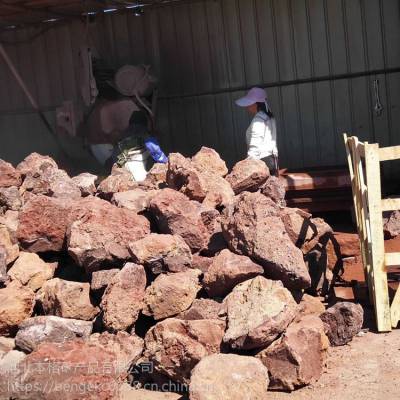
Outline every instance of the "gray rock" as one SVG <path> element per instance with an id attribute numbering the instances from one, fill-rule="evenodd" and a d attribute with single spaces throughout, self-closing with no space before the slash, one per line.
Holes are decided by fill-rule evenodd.
<path id="1" fill-rule="evenodd" d="M 39 344 L 46 342 L 61 343 L 78 338 L 87 339 L 90 335 L 92 330 L 93 324 L 91 321 L 87 321 L 63 318 L 55 316 L 39 316 L 27 319 L 19 325 L 19 330 L 15 338 L 16 344 L 19 348 L 27 352 L 31 352 L 37 348 Z"/>

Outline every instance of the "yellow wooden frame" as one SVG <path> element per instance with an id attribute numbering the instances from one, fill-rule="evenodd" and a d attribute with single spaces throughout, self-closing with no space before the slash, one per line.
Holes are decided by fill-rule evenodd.
<path id="1" fill-rule="evenodd" d="M 381 189 L 380 166 L 381 161 L 400 159 L 400 146 L 380 148 L 378 144 L 370 144 L 366 142 L 359 142 L 357 137 L 349 137 L 344 133 L 344 139 L 351 180 L 356 221 L 360 240 L 360 244 L 366 280 L 368 286 L 370 302 L 374 305 L 377 327 L 379 332 L 386 332 L 397 326 L 400 319 L 400 286 L 397 291 L 391 305 L 390 305 L 387 275 L 387 266 L 400 265 L 400 253 L 385 253 L 384 242 L 382 212 L 400 209 L 400 199 L 382 199 Z"/>

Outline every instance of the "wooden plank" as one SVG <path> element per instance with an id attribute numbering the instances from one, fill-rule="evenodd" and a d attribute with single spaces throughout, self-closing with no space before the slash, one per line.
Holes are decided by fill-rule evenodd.
<path id="1" fill-rule="evenodd" d="M 350 147 L 352 155 L 353 168 L 356 198 L 355 207 L 359 217 L 359 224 L 358 228 L 364 268 L 365 277 L 368 287 L 370 303 L 375 305 L 374 282 L 372 278 L 372 269 L 371 244 L 370 223 L 367 200 L 367 192 L 364 177 L 363 165 L 359 154 L 357 150 L 359 142 L 357 137 L 350 138 Z"/>
<path id="2" fill-rule="evenodd" d="M 393 252 L 389 253 L 385 253 L 385 265 L 388 266 L 400 266 L 400 252 Z"/>
<path id="3" fill-rule="evenodd" d="M 400 286 L 396 291 L 394 298 L 391 305 L 391 316 L 392 328 L 396 328 L 400 320 Z"/>
<path id="4" fill-rule="evenodd" d="M 400 198 L 389 198 L 387 199 L 383 199 L 382 202 L 382 211 L 389 211 L 400 210 Z"/>
<path id="5" fill-rule="evenodd" d="M 375 310 L 377 326 L 379 332 L 390 331 L 392 326 L 391 320 L 387 279 L 387 275 L 385 271 L 385 257 L 384 244 L 381 199 L 381 184 L 379 154 L 379 148 L 378 144 L 369 144 L 365 146 L 365 154 L 366 174 L 368 190 L 368 207 L 370 215 L 372 260 L 375 303 Z"/>
<path id="6" fill-rule="evenodd" d="M 390 147 L 384 147 L 379 149 L 379 157 L 380 161 L 388 161 L 393 160 L 400 159 L 400 146 L 392 146 Z"/>

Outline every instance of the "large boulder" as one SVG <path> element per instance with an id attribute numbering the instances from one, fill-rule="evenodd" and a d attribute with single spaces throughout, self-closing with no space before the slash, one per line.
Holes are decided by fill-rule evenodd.
<path id="1" fill-rule="evenodd" d="M 9 210 L 18 211 L 22 206 L 22 201 L 19 190 L 16 186 L 11 186 L 13 187 L 6 187 L 4 188 L 0 187 L 0 212 L 3 208 L 4 211 Z"/>
<path id="2" fill-rule="evenodd" d="M 79 338 L 85 339 L 89 338 L 94 324 L 90 321 L 84 321 L 75 319 L 63 318 L 55 316 L 36 316 L 25 320 L 19 325 L 19 329 L 15 339 L 16 345 L 21 349 L 27 352 L 33 351 L 43 342 L 61 343 Z"/>
<path id="3" fill-rule="evenodd" d="M 53 315 L 65 318 L 69 318 L 89 321 L 93 319 L 99 312 L 98 308 L 92 305 L 89 293 L 90 287 L 89 283 L 83 283 L 63 280 L 58 278 L 54 278 L 45 282 L 39 292 L 37 298 L 41 304 L 43 310 L 46 315 Z"/>
<path id="4" fill-rule="evenodd" d="M 286 194 L 286 187 L 283 180 L 279 178 L 274 176 L 270 176 L 267 180 L 265 184 L 261 188 L 261 193 L 272 200 L 280 206 L 286 206 L 285 198 Z"/>
<path id="5" fill-rule="evenodd" d="M 181 312 L 187 310 L 192 304 L 201 288 L 199 281 L 199 277 L 202 271 L 190 269 L 188 271 L 171 274 L 162 274 L 158 276 L 150 286 L 146 289 L 145 300 L 146 307 L 142 310 L 144 315 L 152 316 L 157 320 L 177 315 Z"/>
<path id="6" fill-rule="evenodd" d="M 7 287 L 0 289 L 0 335 L 11 336 L 15 334 L 18 328 L 18 325 L 32 314 L 35 303 L 35 293 L 29 288 L 22 286 L 18 281 L 10 282 Z"/>
<path id="7" fill-rule="evenodd" d="M 0 220 L 0 246 L 3 250 L 5 255 L 5 261 L 7 265 L 8 265 L 17 259 L 19 255 L 19 247 L 13 237 L 8 228 L 2 220 Z"/>
<path id="8" fill-rule="evenodd" d="M 319 379 L 322 373 L 326 360 L 326 352 L 329 345 L 329 341 L 324 332 L 324 327 L 322 322 L 318 317 L 309 315 L 297 322 L 290 325 L 281 337 L 266 349 L 258 353 L 257 356 L 268 369 L 270 377 L 270 389 L 277 389 L 291 391 L 297 388 L 308 384 Z"/>
<path id="9" fill-rule="evenodd" d="M 180 191 L 186 195 L 189 199 L 201 202 L 208 206 L 213 207 L 221 205 L 225 205 L 232 201 L 234 194 L 232 189 L 228 182 L 218 174 L 203 169 L 202 171 L 198 170 L 193 162 L 178 153 L 171 153 L 169 157 L 167 176 L 167 182 L 169 187 Z"/>
<path id="10" fill-rule="evenodd" d="M 19 187 L 21 185 L 22 181 L 20 172 L 14 168 L 11 164 L 1 159 L 0 160 L 0 188 L 6 187 L 4 188 L 15 186 Z"/>
<path id="11" fill-rule="evenodd" d="M 141 356 L 143 351 L 144 343 L 143 339 L 135 335 L 131 335 L 126 332 L 118 331 L 115 335 L 107 332 L 93 334 L 89 338 L 89 342 L 97 345 L 107 351 L 112 351 L 115 355 L 118 363 L 117 368 L 123 372 L 128 372 L 131 366 L 137 362 Z"/>
<path id="12" fill-rule="evenodd" d="M 195 299 L 189 309 L 186 310 L 177 315 L 176 318 L 186 320 L 193 320 L 214 319 L 218 319 L 225 320 L 224 315 L 223 317 L 222 304 L 212 299 L 200 298 L 202 299 Z"/>
<path id="13" fill-rule="evenodd" d="M 209 233 L 202 220 L 200 212 L 201 206 L 198 202 L 191 201 L 183 194 L 171 189 L 163 189 L 150 201 L 150 211 L 154 216 L 159 230 L 163 233 L 176 235 L 180 235 L 190 247 L 193 253 L 197 252 L 206 247 L 209 239 Z"/>
<path id="14" fill-rule="evenodd" d="M 145 336 L 145 349 L 144 356 L 149 362 L 153 363 L 154 371 L 166 376 L 176 382 L 187 383 L 189 382 L 191 372 L 195 365 L 204 357 L 211 354 L 219 353 L 224 332 L 225 322 L 218 320 L 200 320 L 186 321 L 170 318 L 159 323 L 150 329 Z"/>
<path id="15" fill-rule="evenodd" d="M 103 313 L 103 323 L 106 328 L 115 331 L 122 330 L 126 330 L 136 322 L 138 316 L 144 305 L 143 301 L 146 287 L 146 274 L 143 266 L 131 263 L 127 263 L 112 279 L 107 287 L 102 299 L 101 306 Z"/>
<path id="16" fill-rule="evenodd" d="M 327 335 L 332 346 L 340 346 L 349 343 L 356 334 L 360 332 L 363 324 L 364 313 L 361 305 L 349 302 L 339 302 L 325 311 L 320 317 L 324 323 Z"/>
<path id="17" fill-rule="evenodd" d="M 66 231 L 70 223 L 70 215 L 72 208 L 72 202 L 65 199 L 58 199 L 40 195 L 38 196 L 32 196 L 28 202 L 24 205 L 20 213 L 17 235 L 21 247 L 26 250 L 32 252 L 61 251 L 64 247 Z"/>
<path id="18" fill-rule="evenodd" d="M 123 208 L 139 213 L 144 211 L 148 209 L 151 200 L 157 192 L 154 190 L 144 190 L 138 187 L 137 189 L 114 193 L 111 202 L 118 207 Z"/>
<path id="19" fill-rule="evenodd" d="M 15 394 L 19 400 L 56 400 L 61 398 L 65 400 L 115 400 L 119 387 L 126 378 L 127 372 L 115 367 L 118 361 L 114 352 L 91 342 L 78 339 L 61 343 L 43 343 L 34 351 L 28 355 L 20 365 L 20 371 L 16 379 L 23 388 L 33 387 L 37 390 L 28 390 Z"/>
<path id="20" fill-rule="evenodd" d="M 231 250 L 237 253 L 249 256 L 264 267 L 266 275 L 271 278 L 281 280 L 289 289 L 304 289 L 310 286 L 311 280 L 309 273 L 303 259 L 303 254 L 293 243 L 289 236 L 281 219 L 278 206 L 270 199 L 259 193 L 243 192 L 235 198 L 235 202 L 224 210 L 222 221 L 223 234 Z"/>
<path id="21" fill-rule="evenodd" d="M 76 218 L 70 227 L 68 234 L 68 252 L 78 264 L 84 267 L 88 273 L 101 268 L 102 264 L 106 263 L 111 264 L 129 259 L 129 255 L 128 246 L 130 242 L 143 238 L 146 234 L 150 233 L 150 225 L 148 220 L 132 211 L 114 206 L 103 200 L 94 198 L 87 198 L 87 207 L 76 213 Z"/>
<path id="22" fill-rule="evenodd" d="M 190 386 L 190 400 L 263 400 L 268 399 L 269 395 L 267 392 L 269 383 L 268 370 L 259 360 L 253 357 L 233 354 L 213 354 L 202 359 L 192 371 Z"/>
<path id="23" fill-rule="evenodd" d="M 21 284 L 30 287 L 34 292 L 41 288 L 46 281 L 53 278 L 56 269 L 58 264 L 57 262 L 49 263 L 44 262 L 38 255 L 34 253 L 20 252 L 19 256 L 11 268 L 9 269 L 8 274 L 12 280 L 18 280 Z"/>
<path id="24" fill-rule="evenodd" d="M 290 292 L 284 287 L 280 281 L 275 281 L 269 280 L 261 276 L 257 276 L 236 286 L 233 290 L 224 300 L 226 311 L 228 328 L 224 337 L 224 341 L 234 349 L 255 349 L 267 346 L 275 340 L 286 328 L 294 319 L 298 311 L 298 307 Z"/>
<path id="25" fill-rule="evenodd" d="M 228 174 L 228 169 L 224 160 L 222 160 L 220 156 L 214 149 L 203 146 L 192 158 L 192 163 L 197 170 L 203 173 L 209 173 L 216 174 L 222 177 Z"/>
<path id="26" fill-rule="evenodd" d="M 171 272 L 181 272 L 191 267 L 192 259 L 192 255 L 189 247 L 183 239 L 178 235 L 158 234 L 154 233 L 148 235 L 140 240 L 130 243 L 129 248 L 132 259 L 136 263 L 141 264 L 148 268 L 155 274 L 168 271 Z"/>
<path id="27" fill-rule="evenodd" d="M 87 173 L 82 173 L 72 178 L 73 183 L 80 189 L 81 193 L 82 196 L 85 197 L 90 195 L 94 195 L 96 192 L 96 183 L 98 178 L 96 175 L 89 173 L 85 172 Z"/>
<path id="28" fill-rule="evenodd" d="M 213 258 L 212 264 L 204 276 L 203 285 L 210 297 L 224 297 L 238 284 L 249 279 L 253 278 L 258 275 L 263 274 L 264 269 L 246 256 L 238 255 L 233 253 L 227 249 L 223 249 L 220 254 Z"/>
<path id="29" fill-rule="evenodd" d="M 269 170 L 266 164 L 262 160 L 250 159 L 244 159 L 235 164 L 232 170 L 226 179 L 231 185 L 233 190 L 236 195 L 244 191 L 248 191 L 250 192 L 257 191 L 260 187 L 260 186 L 266 182 L 269 176 Z"/>

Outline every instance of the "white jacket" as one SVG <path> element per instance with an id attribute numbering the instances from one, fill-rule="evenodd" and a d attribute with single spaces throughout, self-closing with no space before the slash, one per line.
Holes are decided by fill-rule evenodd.
<path id="1" fill-rule="evenodd" d="M 278 155 L 276 135 L 276 123 L 274 118 L 269 118 L 264 112 L 260 111 L 254 117 L 246 132 L 246 140 L 248 148 L 248 158 L 255 159 L 261 159 L 271 155 Z"/>

